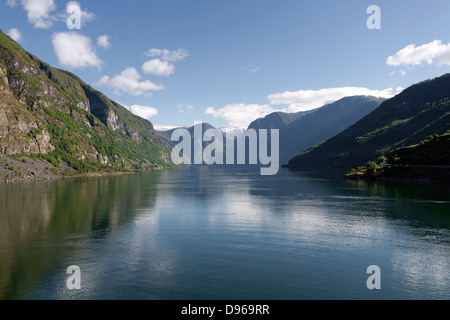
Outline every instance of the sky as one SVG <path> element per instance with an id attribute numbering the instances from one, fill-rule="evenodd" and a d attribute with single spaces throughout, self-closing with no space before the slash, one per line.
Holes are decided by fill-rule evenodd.
<path id="1" fill-rule="evenodd" d="M 301 0 L 156 0 L 152 1 L 132 0 L 122 1 L 0 0 L 0 29 L 19 43 L 23 48 L 56 68 L 68 70 L 131 111 L 157 125 L 172 126 L 189 126 L 198 121 L 207 122 L 216 127 L 233 127 L 246 128 L 252 121 L 277 111 L 296 112 L 313 109 L 346 96 L 359 95 L 371 95 L 389 98 L 411 85 L 424 80 L 440 76 L 450 71 L 450 1 L 338 0 L 305 1 Z M 80 19 L 74 19 L 74 8 L 80 8 Z"/>

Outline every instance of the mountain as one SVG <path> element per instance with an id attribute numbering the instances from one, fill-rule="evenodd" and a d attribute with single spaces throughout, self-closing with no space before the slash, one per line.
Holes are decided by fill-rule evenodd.
<path id="1" fill-rule="evenodd" d="M 177 128 L 176 126 L 168 126 L 153 124 L 154 129 L 156 132 L 161 131 L 166 131 Z"/>
<path id="2" fill-rule="evenodd" d="M 356 122 L 377 108 L 385 99 L 368 96 L 355 96 L 353 97 L 346 97 L 335 102 L 313 110 L 291 114 L 287 113 L 277 112 L 269 115 L 262 119 L 259 119 L 250 124 L 249 129 L 280 129 L 280 159 L 281 163 L 286 163 L 290 159 L 304 150 L 316 144 L 337 134 Z"/>
<path id="3" fill-rule="evenodd" d="M 191 142 L 192 147 L 194 145 L 193 140 L 194 142 L 194 131 L 196 126 L 200 126 L 201 124 L 201 137 L 202 139 L 205 132 L 206 131 L 210 129 L 217 129 L 211 125 L 207 123 L 202 123 L 194 126 L 188 127 L 178 127 L 172 128 L 168 130 L 164 130 L 156 131 L 157 133 L 173 147 L 177 145 L 180 141 L 171 141 L 171 137 L 174 131 L 178 130 L 179 129 L 185 129 L 190 133 L 192 144 Z M 205 147 L 211 143 L 208 142 L 203 142 L 203 147 Z M 161 127 L 159 128 L 161 129 L 165 129 L 167 128 Z"/>
<path id="4" fill-rule="evenodd" d="M 294 121 L 307 115 L 312 113 L 318 109 L 313 110 L 295 113 L 275 112 L 266 116 L 266 117 L 258 119 L 254 121 L 250 124 L 248 129 L 256 129 L 254 130 L 263 129 L 281 129 L 286 127 Z"/>
<path id="5" fill-rule="evenodd" d="M 446 134 L 430 136 L 427 140 L 422 141 L 418 144 L 403 148 L 395 149 L 389 152 L 387 158 L 381 157 L 378 162 L 371 161 L 364 167 L 354 169 L 345 176 L 346 179 L 385 180 L 404 180 L 421 181 L 450 182 L 450 129 Z"/>
<path id="6" fill-rule="evenodd" d="M 185 142 L 181 138 L 175 141 L 171 141 L 172 134 L 178 129 L 186 129 L 190 136 L 191 155 L 190 160 L 193 165 L 195 162 L 195 153 L 196 149 L 203 155 L 203 152 L 207 146 L 211 145 L 211 141 L 203 141 L 204 136 L 206 131 L 211 129 L 220 134 L 222 138 L 223 147 L 222 151 L 224 164 L 226 161 L 226 149 L 228 143 L 235 144 L 235 140 L 234 137 L 239 135 L 243 133 L 243 130 L 239 130 L 234 128 L 224 128 L 218 129 L 214 127 L 208 123 L 203 123 L 188 127 L 178 127 L 167 130 L 157 131 L 158 134 L 163 138 L 170 144 L 172 148 L 178 145 L 181 141 Z M 202 134 L 198 137 L 200 140 L 202 145 L 201 149 L 196 148 L 196 138 L 195 133 L 197 129 L 197 132 Z M 234 157 L 234 163 L 236 163 L 236 157 Z M 234 147 L 235 153 L 236 156 L 236 147 Z M 160 127 L 161 129 L 165 129 L 164 127 Z M 233 136 L 231 139 L 229 135 Z"/>
<path id="7" fill-rule="evenodd" d="M 85 83 L 76 76 L 68 72 L 54 68 L 22 49 L 16 42 L 0 31 L 0 153 L 14 159 L 23 156 L 32 157 L 37 160 L 49 162 L 49 168 L 54 172 L 72 174 L 103 171 L 134 170 L 149 167 L 162 167 L 170 165 L 170 146 L 156 134 L 150 122 L 135 115 L 119 104 L 111 100 Z"/>
<path id="8" fill-rule="evenodd" d="M 288 167 L 340 167 L 349 168 L 364 165 L 369 161 L 387 153 L 391 150 L 416 144 L 430 135 L 446 133 L 450 126 L 450 74 L 446 74 L 441 77 L 419 83 L 410 87 L 391 99 L 385 101 L 374 111 L 341 133 L 305 151 L 289 161 Z"/>
<path id="9" fill-rule="evenodd" d="M 208 146 L 213 147 L 215 142 L 209 141 L 203 141 L 205 134 L 205 132 L 211 129 L 222 138 L 221 142 L 223 147 L 221 151 L 223 156 L 221 158 L 226 165 L 238 164 L 238 156 L 240 152 L 245 156 L 244 165 L 248 165 L 250 161 L 250 151 L 251 149 L 249 140 L 245 140 L 245 147 L 242 151 L 238 149 L 238 142 L 240 139 L 245 137 L 245 130 L 237 128 L 222 128 L 218 129 L 207 123 L 200 123 L 202 124 L 197 124 L 191 127 L 179 127 L 168 130 L 157 131 L 157 133 L 167 141 L 172 147 L 179 146 L 180 148 L 184 147 L 184 139 L 181 138 L 175 141 L 171 141 L 172 134 L 178 129 L 185 129 L 189 134 L 191 155 L 190 160 L 193 165 L 195 162 L 195 151 L 197 150 L 202 153 L 206 150 Z M 198 137 L 200 140 L 202 145 L 201 149 L 196 147 L 196 137 L 195 132 L 200 133 Z M 233 156 L 227 157 L 228 148 L 233 149 Z M 259 151 L 258 144 L 255 149 L 257 153 Z M 256 137 L 256 141 L 257 145 L 260 137 Z M 216 156 L 215 151 L 212 156 Z M 206 152 L 205 156 L 210 154 Z M 164 127 L 160 127 L 161 129 L 165 129 Z"/>
<path id="10" fill-rule="evenodd" d="M 303 112 L 293 113 L 275 112 L 263 118 L 257 119 L 250 124 L 247 130 L 243 130 L 235 128 L 223 128 L 219 129 L 225 138 L 228 134 L 232 134 L 237 137 L 249 130 L 255 130 L 258 132 L 262 129 L 268 130 L 268 137 L 270 141 L 270 129 L 279 129 L 280 136 L 280 159 L 281 163 L 286 162 L 300 152 L 342 131 L 378 107 L 385 99 L 368 96 L 355 96 L 353 97 L 347 97 L 335 102 L 316 109 Z M 179 143 L 170 141 L 172 133 L 178 128 L 172 128 L 169 130 L 163 130 L 167 128 L 161 127 L 162 131 L 157 131 L 172 147 Z M 224 157 L 226 157 L 226 143 L 236 143 L 236 139 L 228 138 L 224 144 Z M 203 122 L 202 135 L 207 129 L 216 129 L 209 124 Z M 193 147 L 193 139 L 194 127 L 184 127 L 181 129 L 187 129 L 191 135 L 192 145 Z M 235 147 L 235 152 L 234 163 L 237 163 L 237 151 Z M 246 145 L 246 154 L 247 160 L 249 155 L 248 145 Z M 203 142 L 203 147 L 209 146 L 209 142 Z"/>
<path id="11" fill-rule="evenodd" d="M 217 128 L 225 135 L 232 135 L 237 136 L 244 133 L 245 131 L 245 129 L 236 127 L 220 127 L 222 128 Z"/>

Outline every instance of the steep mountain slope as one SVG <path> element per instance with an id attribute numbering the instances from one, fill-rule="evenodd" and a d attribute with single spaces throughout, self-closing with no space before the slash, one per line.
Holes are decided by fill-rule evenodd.
<path id="1" fill-rule="evenodd" d="M 410 87 L 398 95 L 384 102 L 374 111 L 341 133 L 307 150 L 289 161 L 289 167 L 310 167 L 314 166 L 327 167 L 342 167 L 349 168 L 366 164 L 367 162 L 396 148 L 404 147 L 415 144 L 433 134 L 445 134 L 450 127 L 450 73 L 437 78 L 425 81 Z"/>
<path id="2" fill-rule="evenodd" d="M 387 162 L 397 165 L 406 165 L 429 166 L 445 166 L 450 167 L 450 130 L 445 134 L 432 136 L 427 140 L 422 141 L 418 144 L 393 150 L 388 153 Z"/>
<path id="3" fill-rule="evenodd" d="M 393 150 L 388 153 L 388 156 L 384 163 L 369 162 L 367 166 L 354 169 L 344 177 L 350 179 L 385 180 L 402 180 L 425 181 L 450 182 L 450 130 L 446 134 L 433 136 L 419 144 Z"/>
<path id="4" fill-rule="evenodd" d="M 377 108 L 385 99 L 367 96 L 355 96 L 353 97 L 347 97 L 335 102 L 314 110 L 292 114 L 278 113 L 274 113 L 262 119 L 259 119 L 252 123 L 249 128 L 256 129 L 280 129 L 280 162 L 285 163 L 302 151 L 316 144 L 337 134 L 356 122 Z"/>
<path id="5" fill-rule="evenodd" d="M 286 127 L 293 122 L 307 115 L 312 113 L 318 109 L 308 111 L 295 113 L 274 112 L 263 118 L 258 119 L 254 121 L 249 125 L 248 129 L 256 129 L 254 130 L 263 129 L 281 129 Z"/>
<path id="6" fill-rule="evenodd" d="M 56 168 L 63 162 L 68 164 L 72 173 L 95 172 L 101 169 L 132 170 L 146 167 L 165 166 L 170 165 L 170 146 L 156 134 L 150 122 L 134 115 L 125 108 L 95 90 L 71 73 L 53 68 L 31 54 L 25 51 L 14 41 L 0 31 L 0 152 L 9 155 L 33 155 L 49 162 Z"/>

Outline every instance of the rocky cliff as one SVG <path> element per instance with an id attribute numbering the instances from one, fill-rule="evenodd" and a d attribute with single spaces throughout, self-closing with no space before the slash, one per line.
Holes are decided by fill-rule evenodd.
<path id="1" fill-rule="evenodd" d="M 94 172 L 107 169 L 122 170 L 134 170 L 149 167 L 162 167 L 170 165 L 170 147 L 165 140 L 157 135 L 150 122 L 134 115 L 125 108 L 89 86 L 76 76 L 68 72 L 54 68 L 22 49 L 16 42 L 0 31 L 0 153 L 17 158 L 23 156 L 38 158 L 58 168 L 62 162 L 66 163 L 73 173 Z"/>

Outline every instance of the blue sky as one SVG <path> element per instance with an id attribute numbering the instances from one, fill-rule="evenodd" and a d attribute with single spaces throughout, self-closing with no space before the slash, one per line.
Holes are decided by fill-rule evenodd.
<path id="1" fill-rule="evenodd" d="M 314 108 L 347 95 L 368 94 L 390 97 L 412 84 L 447 73 L 450 69 L 450 4 L 449 0 L 421 1 L 402 1 L 326 0 L 312 1 L 290 0 L 236 0 L 219 1 L 203 0 L 113 1 L 0 0 L 0 28 L 15 38 L 25 49 L 53 66 L 71 71 L 98 90 L 155 124 L 176 126 L 193 125 L 195 121 L 208 122 L 217 127 L 230 126 L 245 127 L 253 120 L 275 111 L 295 112 Z M 66 8 L 68 4 L 77 4 L 83 11 L 80 30 L 68 30 Z M 369 5 L 378 5 L 381 11 L 381 30 L 368 30 L 366 22 L 371 15 L 366 12 Z"/>

